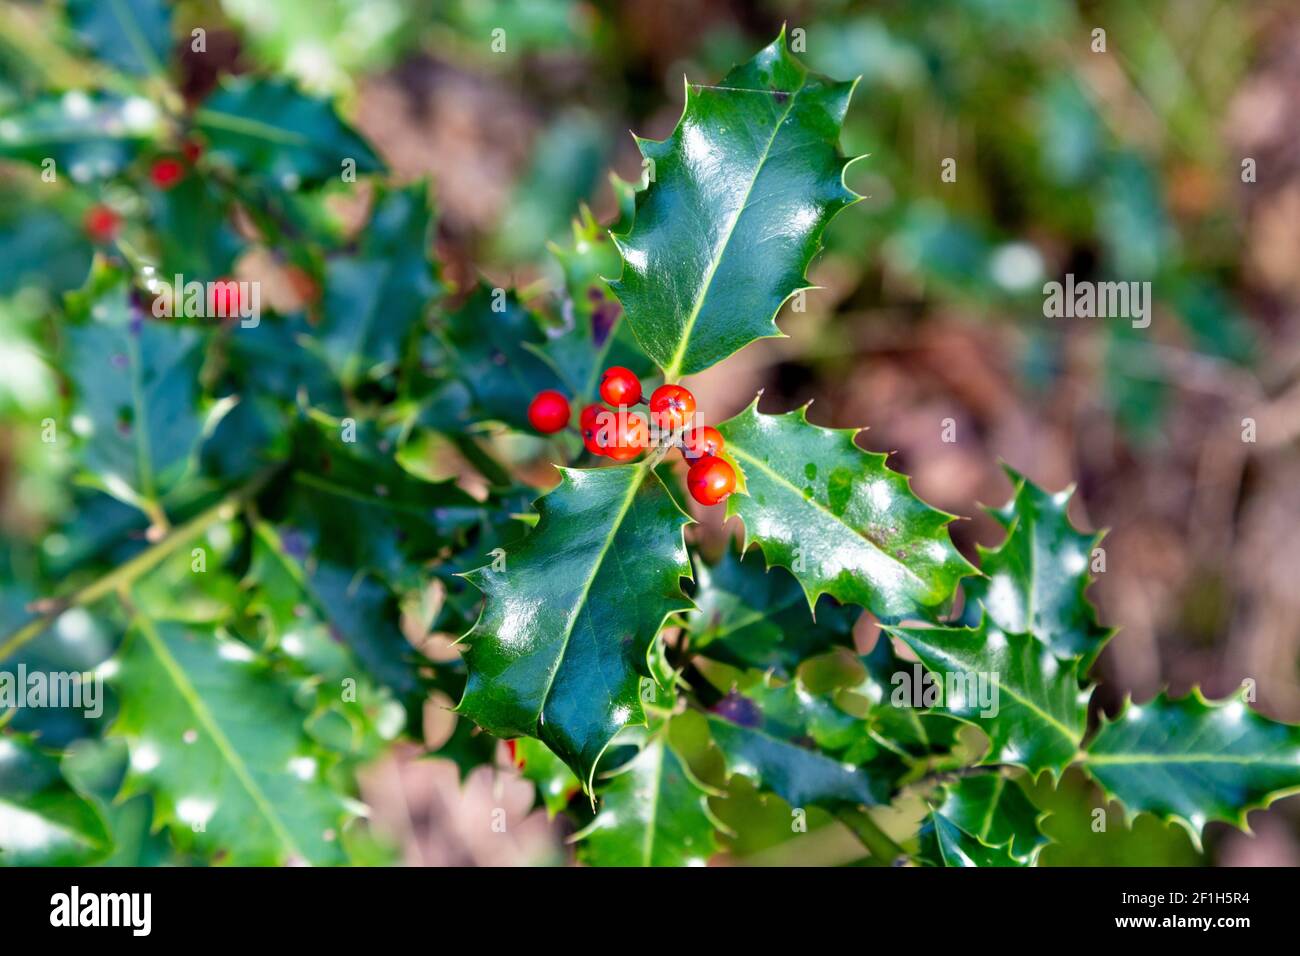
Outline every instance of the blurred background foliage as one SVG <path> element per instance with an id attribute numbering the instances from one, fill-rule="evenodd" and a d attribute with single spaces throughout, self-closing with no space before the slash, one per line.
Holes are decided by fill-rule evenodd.
<path id="1" fill-rule="evenodd" d="M 573 258 L 547 256 L 547 244 L 574 245 L 573 220 L 585 202 L 603 223 L 616 217 L 619 197 L 606 172 L 635 182 L 642 170 L 629 131 L 656 139 L 670 132 L 682 107 L 682 76 L 710 83 L 786 25 L 803 31 L 802 59 L 819 72 L 861 78 L 843 133 L 846 153 L 865 153 L 849 180 L 868 200 L 833 221 L 804 311 L 780 318 L 789 339 L 760 341 L 692 386 L 719 420 L 737 411 L 760 386 L 775 409 L 816 398 L 812 417 L 822 425 L 869 425 L 868 446 L 887 450 L 928 502 L 971 518 L 952 529 L 963 551 L 998 540 L 997 528 L 970 505 L 1006 499 L 1001 458 L 1051 489 L 1078 481 L 1074 520 L 1084 528 L 1108 528 L 1106 568 L 1091 593 L 1120 634 L 1101 658 L 1104 706 L 1200 682 L 1215 697 L 1254 677 L 1265 714 L 1300 721 L 1300 455 L 1300 99 L 1300 9 L 1285 0 L 1243 4 L 1221 0 L 943 0 L 939 2 L 724 0 L 443 0 L 431 3 L 390 0 L 181 0 L 175 20 L 207 27 L 208 56 L 192 56 L 182 32 L 161 41 L 182 64 L 178 95 L 194 103 L 211 93 L 219 73 L 275 74 L 332 97 L 401 181 L 432 180 L 444 283 L 467 290 L 481 274 L 553 314 Z M 0 550 L 12 586 L 0 595 L 8 622 L 91 545 L 50 530 L 92 503 L 100 540 L 133 524 L 128 514 L 64 482 L 70 466 L 31 425 L 57 410 L 64 385 L 45 357 L 42 323 L 61 295 L 83 285 L 93 252 L 80 227 L 85 209 L 121 188 L 110 179 L 43 189 L 33 169 L 0 162 L 0 527 L 8 540 L 41 543 L 46 558 L 34 568 L 19 547 Z M 528 790 L 507 761 L 460 784 L 454 767 L 407 753 L 370 767 L 363 791 L 388 842 L 372 850 L 417 862 L 562 861 L 561 834 L 534 813 L 509 847 L 467 844 L 457 822 L 487 799 L 527 810 Z M 0 10 L 0 118 L 37 93 L 97 82 L 95 61 L 71 53 L 81 44 L 130 74 L 134 53 L 65 34 L 61 5 L 17 2 Z M 1044 319 L 1042 284 L 1068 272 L 1081 279 L 1152 281 L 1155 321 L 1143 331 L 1120 319 Z M 1113 812 L 1106 832 L 1046 850 L 1043 863 L 1186 863 L 1198 860 L 1183 832 L 1145 819 L 1131 832 Z M 1209 859 L 1230 863 L 1300 863 L 1295 800 L 1253 817 L 1257 838 L 1212 828 Z M 746 821 L 736 860 L 781 862 L 790 818 L 775 796 L 728 800 L 723 816 Z M 350 246 L 359 215 L 326 187 L 266 213 L 314 228 L 321 256 Z M 1087 830 L 1100 797 L 1072 774 L 1057 792 L 1037 792 L 1054 836 Z M 186 249 L 186 229 L 199 231 L 214 273 L 259 269 L 230 226 L 200 218 L 169 230 Z M 157 858 L 136 798 L 113 809 L 140 841 L 117 850 L 122 862 Z M 112 756 L 91 748 L 73 762 L 86 789 L 112 794 Z M 501 439 L 508 457 L 525 464 L 543 450 L 536 440 Z M 455 474 L 434 446 L 419 464 L 436 474 Z M 1242 442 L 1243 418 L 1256 420 L 1257 442 Z M 721 550 L 723 533 L 711 515 L 704 530 Z M 827 863 L 842 850 L 833 834 L 823 844 Z M 956 159 L 956 181 L 939 176 L 947 158 Z M 1256 181 L 1242 182 L 1244 159 L 1254 160 Z M 1105 52 L 1093 51 L 1095 28 L 1105 29 Z M 949 418 L 959 440 L 940 439 Z"/>

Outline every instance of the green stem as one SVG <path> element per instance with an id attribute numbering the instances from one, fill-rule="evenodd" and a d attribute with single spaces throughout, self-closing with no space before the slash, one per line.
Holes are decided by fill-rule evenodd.
<path id="1" fill-rule="evenodd" d="M 869 811 L 858 809 L 844 809 L 836 812 L 836 817 L 852 831 L 876 859 L 886 865 L 890 865 L 896 860 L 907 855 L 906 851 L 883 831 L 870 815 Z"/>
<path id="2" fill-rule="evenodd" d="M 234 515 L 242 502 L 257 493 L 276 469 L 272 468 L 260 473 L 248 482 L 182 525 L 177 527 L 161 540 L 91 583 L 61 598 L 51 598 L 38 602 L 39 615 L 0 641 L 0 660 L 4 660 L 41 634 L 53 620 L 70 608 L 91 604 L 128 585 L 219 520 L 227 520 Z"/>

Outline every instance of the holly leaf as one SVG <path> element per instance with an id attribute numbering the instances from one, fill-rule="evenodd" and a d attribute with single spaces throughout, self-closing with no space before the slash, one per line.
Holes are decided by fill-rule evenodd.
<path id="1" fill-rule="evenodd" d="M 0 156 L 16 158 L 41 166 L 48 159 L 54 159 L 54 172 L 59 175 L 67 174 L 76 184 L 109 177 L 121 171 L 135 156 L 142 145 L 160 136 L 164 130 L 161 113 L 150 100 L 99 92 L 89 93 L 75 89 L 57 96 L 49 95 L 37 98 L 0 119 Z"/>
<path id="2" fill-rule="evenodd" d="M 1248 831 L 1247 811 L 1268 806 L 1275 800 L 1300 791 L 1300 727 L 1270 720 L 1249 709 L 1239 695 L 1213 702 L 1194 689 L 1188 697 L 1173 700 L 1163 693 L 1142 706 L 1128 701 L 1113 721 L 1103 717 L 1098 731 L 1086 748 L 1085 767 L 1108 795 L 1122 802 L 1129 822 L 1138 812 L 1147 812 L 1177 823 L 1187 830 L 1199 849 L 1204 825 L 1215 819 Z"/>
<path id="3" fill-rule="evenodd" d="M 680 587 L 680 578 L 691 576 L 681 528 L 689 521 L 646 463 L 588 470 L 560 468 L 561 484 L 536 502 L 539 524 L 522 542 L 507 549 L 504 560 L 467 573 L 466 578 L 487 595 L 478 623 L 462 638 L 469 676 L 458 710 L 498 737 L 532 736 L 541 740 L 572 769 L 590 792 L 596 764 L 616 733 L 629 723 L 645 723 L 640 680 L 651 677 L 651 648 L 667 616 L 692 607 Z"/>
<path id="4" fill-rule="evenodd" d="M 946 627 L 892 627 L 888 629 L 911 647 L 929 673 L 935 676 L 940 699 L 936 708 L 981 729 L 990 738 L 990 749 L 982 762 L 1022 766 L 1035 776 L 1047 769 L 1056 780 L 1064 768 L 1075 759 L 1085 729 L 1087 705 L 1091 690 L 1079 690 L 1078 660 L 1061 661 L 1031 635 L 1000 631 L 985 618 L 974 628 Z"/>
<path id="5" fill-rule="evenodd" d="M 818 805 L 832 807 L 886 804 L 900 767 L 893 755 L 871 735 L 868 723 L 838 709 L 825 697 L 811 694 L 797 681 L 781 686 L 763 681 L 741 693 L 733 692 L 717 704 L 709 718 L 710 731 L 731 774 L 742 774 L 759 786 L 776 793 L 794 808 Z"/>
<path id="6" fill-rule="evenodd" d="M 195 125 L 208 142 L 208 160 L 245 176 L 262 177 L 285 189 L 314 185 L 351 170 L 358 175 L 382 170 L 382 163 L 367 144 L 339 118 L 330 102 L 301 92 L 291 82 L 280 79 L 258 79 L 228 77 L 194 114 Z"/>
<path id="7" fill-rule="evenodd" d="M 601 788 L 601 809 L 590 823 L 572 838 L 579 842 L 582 861 L 595 866 L 703 866 L 717 850 L 716 831 L 725 828 L 709 809 L 708 797 L 721 795 L 696 778 L 669 741 L 666 725 L 643 746 L 637 756 L 613 774 L 608 784 Z"/>
<path id="8" fill-rule="evenodd" d="M 714 566 L 697 563 L 695 603 L 698 607 L 686 616 L 693 651 L 740 668 L 768 670 L 790 677 L 802 661 L 840 646 L 852 647 L 852 627 L 858 612 L 823 598 L 818 604 L 816 614 L 810 614 L 806 597 L 797 580 L 783 569 L 766 570 L 757 558 L 744 559 L 728 549 Z"/>
<path id="9" fill-rule="evenodd" d="M 84 465 L 103 489 L 127 503 L 156 502 L 174 488 L 195 464 L 200 443 L 230 406 L 220 402 L 200 411 L 198 377 L 210 336 L 197 329 L 145 319 L 121 283 L 95 296 L 87 320 L 66 328 L 66 369 L 76 388 L 71 428 L 78 437 Z"/>
<path id="10" fill-rule="evenodd" d="M 554 369 L 535 352 L 546 341 L 534 315 L 521 305 L 515 295 L 504 290 L 480 287 L 456 310 L 436 324 L 440 333 L 440 353 L 426 357 L 455 372 L 455 382 L 468 393 L 468 402 L 455 402 L 446 406 L 447 417 L 454 417 L 458 410 L 464 417 L 463 425 L 484 420 L 499 421 L 518 429 L 531 431 L 526 408 L 539 390 L 565 388 Z M 432 395 L 432 409 L 446 403 L 447 391 L 440 389 Z M 447 422 L 435 419 L 428 422 L 431 426 L 447 427 Z"/>
<path id="11" fill-rule="evenodd" d="M 92 55 L 125 72 L 137 75 L 148 75 L 162 72 L 168 60 L 171 22 L 170 10 L 161 0 L 69 0 L 67 11 L 72 30 Z"/>
<path id="12" fill-rule="evenodd" d="M 947 867 L 1014 867 L 1027 865 L 1011 855 L 1007 846 L 988 846 L 939 812 L 932 812 L 921 829 L 918 857 L 925 865 Z"/>
<path id="13" fill-rule="evenodd" d="M 190 279 L 199 278 L 213 280 L 230 274 L 242 244 L 230 221 L 229 205 L 208 179 L 197 175 L 189 175 L 168 190 L 154 190 L 148 199 L 159 252 L 159 273 L 169 284 L 177 274 Z"/>
<path id="14" fill-rule="evenodd" d="M 101 812 L 65 779 L 57 758 L 40 750 L 29 736 L 16 734 L 0 735 L 0 866 L 72 866 L 92 863 L 111 853 L 113 841 Z"/>
<path id="15" fill-rule="evenodd" d="M 718 426 L 726 441 L 725 453 L 743 472 L 744 487 L 727 500 L 727 516 L 739 515 L 745 524 L 745 548 L 757 542 L 768 562 L 790 569 L 802 585 L 811 608 L 823 593 L 843 603 L 861 605 L 887 623 L 909 617 L 933 618 L 948 606 L 960 578 L 975 572 L 954 547 L 946 530 L 953 516 L 927 506 L 913 494 L 906 477 L 886 467 L 887 454 L 863 452 L 854 442 L 858 429 L 827 429 L 808 422 L 805 407 L 778 416 L 759 413 L 756 399 L 742 413 Z"/>
<path id="16" fill-rule="evenodd" d="M 704 370 L 756 339 L 781 335 L 773 320 L 784 301 L 806 285 L 805 270 L 820 247 L 823 228 L 835 214 L 860 198 L 842 182 L 847 161 L 835 146 L 854 83 L 833 81 L 810 73 L 788 53 L 783 32 L 747 63 L 733 69 L 717 86 L 687 84 L 683 113 L 673 134 L 662 141 L 636 140 L 652 171 L 648 188 L 638 195 L 635 223 L 626 234 L 614 236 L 623 258 L 623 274 L 612 286 L 643 349 L 660 365 L 669 381 Z"/>
<path id="17" fill-rule="evenodd" d="M 428 304 L 442 292 L 427 255 L 432 243 L 433 219 L 425 182 L 402 189 L 382 191 L 377 195 L 370 224 L 363 234 L 359 249 L 353 254 L 336 256 L 326 265 L 323 316 L 315 339 L 329 364 L 347 387 L 354 387 L 361 381 L 396 364 L 412 330 L 417 326 Z"/>
<path id="18" fill-rule="evenodd" d="M 949 753 L 957 744 L 961 723 L 948 715 L 916 707 L 911 699 L 898 699 L 904 686 L 899 675 L 906 675 L 911 679 L 918 664 L 904 660 L 896 654 L 888 634 L 882 633 L 871 652 L 858 658 L 865 669 L 864 680 L 847 692 L 866 700 L 870 706 L 869 720 L 880 735 L 902 755 L 910 757 L 924 757 L 936 753 Z"/>
<path id="19" fill-rule="evenodd" d="M 1010 468 L 1005 469 L 1016 487 L 1012 500 L 1002 508 L 987 510 L 1008 532 L 1003 544 L 995 549 L 979 548 L 981 577 L 974 577 L 965 583 L 968 623 L 974 623 L 981 605 L 1000 630 L 1032 634 L 1060 657 L 1081 656 L 1085 672 L 1115 630 L 1099 626 L 1093 606 L 1085 596 L 1090 556 L 1102 535 L 1087 535 L 1073 529 L 1067 511 L 1073 488 L 1053 495 L 1045 492 Z"/>
<path id="20" fill-rule="evenodd" d="M 171 622 L 157 623 L 141 617 L 135 620 L 119 658 L 120 709 L 109 734 L 127 740 L 131 766 L 123 785 L 121 800 L 145 791 L 154 797 L 157 819 L 168 825 L 178 846 L 191 847 L 209 858 L 232 865 L 335 864 L 345 862 L 338 835 L 351 813 L 348 802 L 326 782 L 326 755 L 301 732 L 304 715 L 293 703 L 292 690 L 240 643 Z"/>
<path id="21" fill-rule="evenodd" d="M 1023 863 L 1033 865 L 1043 846 L 1050 842 L 1038 824 L 1047 815 L 1032 804 L 1017 781 L 999 773 L 983 773 L 961 777 L 945 787 L 943 803 L 935 810 L 938 815 L 989 848 L 1001 848 Z"/>

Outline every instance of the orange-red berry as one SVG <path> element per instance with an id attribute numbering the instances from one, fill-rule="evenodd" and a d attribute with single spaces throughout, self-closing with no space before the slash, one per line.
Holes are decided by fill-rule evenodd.
<path id="1" fill-rule="evenodd" d="M 600 393 L 603 400 L 616 407 L 636 405 L 642 399 L 642 387 L 638 378 L 628 368 L 615 366 L 605 370 L 600 386 Z"/>
<path id="2" fill-rule="evenodd" d="M 724 446 L 725 442 L 719 431 L 711 426 L 698 426 L 685 432 L 682 438 L 682 446 L 683 454 L 690 460 L 708 456 L 716 456 Z"/>
<path id="3" fill-rule="evenodd" d="M 723 459 L 711 456 L 701 458 L 692 465 L 688 473 L 687 486 L 694 499 L 704 505 L 716 505 L 725 499 L 734 491 L 736 484 L 736 475 L 731 465 Z"/>
<path id="4" fill-rule="evenodd" d="M 651 416 L 661 430 L 676 431 L 692 418 L 696 407 L 695 398 L 690 391 L 679 385 L 666 384 L 656 389 L 652 395 L 649 403 Z"/>
<path id="5" fill-rule="evenodd" d="M 545 434 L 555 433 L 566 427 L 570 418 L 570 407 L 567 398 L 560 392 L 553 390 L 543 390 L 536 395 L 530 404 L 528 410 L 529 421 L 536 430 Z"/>

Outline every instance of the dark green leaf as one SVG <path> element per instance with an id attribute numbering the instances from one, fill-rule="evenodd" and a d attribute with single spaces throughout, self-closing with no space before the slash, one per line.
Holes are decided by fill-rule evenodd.
<path id="1" fill-rule="evenodd" d="M 686 617 L 692 641 L 691 650 L 740 668 L 772 669 L 785 676 L 792 676 L 801 661 L 839 646 L 851 647 L 854 620 L 860 612 L 824 599 L 819 602 L 815 619 L 809 612 L 807 600 L 797 580 L 781 568 L 766 569 L 754 554 L 744 560 L 728 548 L 716 565 L 697 564 L 695 603 L 698 607 Z"/>
<path id="2" fill-rule="evenodd" d="M 302 734 L 303 713 L 293 704 L 291 692 L 245 645 L 210 633 L 137 618 L 120 658 L 119 686 L 122 704 L 110 733 L 126 740 L 130 749 L 130 768 L 122 794 L 151 793 L 161 820 L 170 826 L 178 846 L 191 846 L 209 858 L 233 865 L 282 865 L 289 862 L 320 864 L 344 862 L 338 835 L 350 814 L 347 800 L 327 783 L 325 755 Z"/>
<path id="3" fill-rule="evenodd" d="M 1079 690 L 1078 660 L 1061 661 L 1030 635 L 1001 631 L 985 619 L 975 628 L 939 627 L 898 627 L 889 629 L 910 646 L 937 681 L 941 700 L 937 708 L 981 729 L 992 742 L 984 763 L 1003 763 L 1026 768 L 1035 776 L 1045 768 L 1055 777 L 1076 758 L 1085 727 L 1087 703 L 1091 690 Z"/>
<path id="4" fill-rule="evenodd" d="M 745 546 L 757 542 L 769 565 L 777 564 L 794 571 L 812 605 L 820 594 L 828 594 L 843 603 L 861 605 L 884 621 L 934 616 L 949 604 L 958 580 L 973 570 L 955 549 L 946 528 L 954 517 L 925 505 L 912 492 L 906 477 L 885 467 L 886 454 L 864 452 L 854 444 L 855 429 L 827 429 L 807 422 L 806 407 L 779 416 L 759 413 L 756 399 L 744 412 L 718 426 L 726 441 L 725 453 L 742 469 L 745 488 L 727 500 L 727 516 L 740 515 L 745 525 Z"/>
<path id="5" fill-rule="evenodd" d="M 159 136 L 163 130 L 161 114 L 152 101 L 139 97 L 124 97 L 112 94 L 74 90 L 58 96 L 48 95 L 34 100 L 0 120 L 0 154 L 40 165 L 48 158 L 55 161 L 54 170 L 58 176 L 69 176 L 76 184 L 109 177 L 122 170 L 135 156 L 142 144 Z"/>
<path id="6" fill-rule="evenodd" d="M 723 827 L 708 808 L 708 796 L 715 793 L 694 777 L 688 766 L 669 742 L 666 727 L 652 736 L 636 757 L 617 771 L 600 791 L 600 810 L 592 822 L 573 837 L 580 842 L 581 858 L 592 866 L 702 866 L 716 850 L 715 830 Z"/>
<path id="7" fill-rule="evenodd" d="M 1129 702 L 1114 720 L 1103 719 L 1101 727 L 1086 749 L 1085 769 L 1125 807 L 1128 820 L 1139 812 L 1152 813 L 1182 825 L 1199 847 L 1205 824 L 1216 819 L 1246 830 L 1248 810 L 1267 806 L 1280 797 L 1300 791 L 1300 726 L 1274 722 L 1251 710 L 1239 696 L 1210 702 L 1195 688 L 1190 696 L 1173 700 L 1163 693 L 1143 706 Z"/>
<path id="8" fill-rule="evenodd" d="M 326 272 L 322 322 L 316 334 L 328 362 L 346 386 L 353 387 L 361 380 L 392 367 L 400 357 L 407 339 L 432 301 L 441 291 L 428 258 L 434 224 L 424 183 L 399 190 L 381 191 L 376 199 L 373 215 L 356 254 L 337 256 L 329 261 Z"/>
<path id="9" fill-rule="evenodd" d="M 143 75 L 160 73 L 165 69 L 169 55 L 171 18 L 168 5 L 161 0 L 69 0 L 67 10 L 73 30 L 93 55 L 128 73 Z"/>
<path id="10" fill-rule="evenodd" d="M 353 160 L 357 175 L 381 170 L 381 162 L 364 140 L 340 120 L 329 101 L 307 95 L 283 79 L 228 78 L 195 113 L 195 125 L 209 143 L 208 156 L 215 164 L 227 166 L 236 172 L 260 177 L 288 190 L 311 185 L 345 173 L 345 161 Z"/>
<path id="11" fill-rule="evenodd" d="M 72 787 L 65 778 L 55 757 L 41 751 L 29 737 L 10 733 L 0 736 L 0 866 L 64 866 L 83 865 L 99 860 L 112 850 L 113 841 L 102 816 L 95 806 Z"/>
<path id="12" fill-rule="evenodd" d="M 690 608 L 679 581 L 691 574 L 681 530 L 689 520 L 644 463 L 590 470 L 561 469 L 561 484 L 535 504 L 541 518 L 530 536 L 506 551 L 504 562 L 479 568 L 466 577 L 487 595 L 482 615 L 463 641 L 470 676 L 459 710 L 497 736 L 536 736 L 569 765 L 588 789 L 600 756 L 623 725 L 644 722 L 640 680 L 651 678 L 651 647 L 667 616 Z"/>
<path id="13" fill-rule="evenodd" d="M 652 163 L 650 185 L 638 198 L 636 221 L 628 234 L 616 237 L 624 260 L 623 274 L 613 287 L 644 350 L 660 365 L 669 381 L 706 369 L 755 339 L 780 335 L 773 318 L 785 300 L 806 284 L 805 271 L 818 250 L 824 225 L 839 211 L 859 198 L 842 183 L 847 160 L 836 149 L 839 132 L 854 83 L 839 83 L 811 74 L 788 53 L 783 34 L 746 64 L 734 68 L 717 86 L 688 85 L 682 117 L 674 134 L 660 142 L 637 140 L 644 157 Z"/>
<path id="14" fill-rule="evenodd" d="M 1114 631 L 1098 624 L 1094 608 L 1085 596 L 1092 552 L 1101 536 L 1080 533 L 1071 526 L 1067 512 L 1072 489 L 1051 495 L 1008 468 L 1016 493 L 1005 507 L 988 511 L 1008 532 L 1003 544 L 997 549 L 979 548 L 981 577 L 972 578 L 963 585 L 967 595 L 966 622 L 976 623 L 981 605 L 995 624 L 1004 631 L 1031 633 L 1060 657 L 1082 656 L 1085 671 Z"/>

